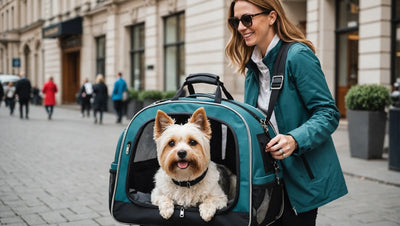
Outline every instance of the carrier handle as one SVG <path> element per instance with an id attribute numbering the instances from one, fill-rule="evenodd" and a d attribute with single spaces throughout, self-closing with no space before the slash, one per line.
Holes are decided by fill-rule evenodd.
<path id="1" fill-rule="evenodd" d="M 193 87 L 193 84 L 201 83 L 205 83 L 207 84 L 216 85 L 217 87 L 215 93 L 215 97 L 214 99 L 216 103 L 221 103 L 222 97 L 221 89 L 227 99 L 232 100 L 234 100 L 233 99 L 232 95 L 228 92 L 224 85 L 220 80 L 218 75 L 213 74 L 209 73 L 194 73 L 196 74 L 191 74 L 188 76 L 183 84 L 172 98 L 172 100 L 176 100 L 184 94 L 184 87 L 187 86 L 188 88 L 189 94 L 191 95 L 195 94 L 195 91 Z"/>

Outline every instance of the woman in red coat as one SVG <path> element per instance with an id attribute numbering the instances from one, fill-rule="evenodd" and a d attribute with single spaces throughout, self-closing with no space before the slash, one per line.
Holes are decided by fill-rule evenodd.
<path id="1" fill-rule="evenodd" d="M 50 120 L 52 116 L 54 106 L 56 103 L 55 96 L 55 92 L 56 94 L 58 90 L 56 85 L 53 81 L 53 77 L 51 76 L 47 82 L 44 85 L 41 92 L 45 94 L 44 103 L 46 111 L 48 115 L 48 119 Z"/>

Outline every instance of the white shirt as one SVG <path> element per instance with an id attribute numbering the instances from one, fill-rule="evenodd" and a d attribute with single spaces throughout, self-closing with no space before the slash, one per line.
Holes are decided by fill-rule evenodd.
<path id="1" fill-rule="evenodd" d="M 257 66 L 260 72 L 259 79 L 259 91 L 257 103 L 258 108 L 262 110 L 265 114 L 267 112 L 271 94 L 270 83 L 270 72 L 268 68 L 262 61 L 263 59 L 270 51 L 272 49 L 276 46 L 280 39 L 276 33 L 275 35 L 268 47 L 265 56 L 262 56 L 261 50 L 256 46 L 253 51 L 251 58 L 253 61 Z M 277 133 L 279 133 L 279 129 L 278 128 L 277 123 L 274 112 L 273 110 L 270 120 Z"/>
<path id="2" fill-rule="evenodd" d="M 86 94 L 91 95 L 93 92 L 93 87 L 91 83 L 87 82 L 84 84 L 84 85 L 86 93 Z"/>

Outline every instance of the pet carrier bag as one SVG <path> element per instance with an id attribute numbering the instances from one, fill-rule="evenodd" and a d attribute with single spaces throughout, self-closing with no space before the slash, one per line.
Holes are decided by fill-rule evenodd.
<path id="1" fill-rule="evenodd" d="M 187 77 L 185 82 L 172 99 L 156 102 L 144 108 L 134 116 L 127 127 L 122 133 L 118 141 L 114 160 L 111 164 L 109 190 L 109 207 L 112 216 L 119 222 L 144 225 L 213 225 L 218 226 L 225 225 L 229 226 L 240 225 L 269 225 L 280 217 L 283 211 L 283 187 L 279 162 L 273 159 L 269 153 L 265 152 L 265 147 L 271 136 L 275 136 L 274 129 L 265 115 L 259 110 L 249 105 L 235 101 L 223 85 L 218 76 L 210 74 L 194 74 Z M 156 145 L 153 139 L 153 128 L 157 110 L 161 110 L 169 115 L 179 124 L 185 123 L 195 110 L 200 107 L 204 108 L 212 129 L 211 148 L 211 160 L 219 164 L 223 164 L 233 172 L 237 178 L 235 197 L 228 201 L 227 207 L 218 210 L 210 222 L 205 222 L 200 216 L 198 207 L 184 208 L 176 205 L 172 217 L 166 220 L 160 216 L 158 207 L 151 203 L 150 195 L 154 185 L 154 175 L 159 168 Z M 214 94 L 195 93 L 193 85 L 199 83 L 211 84 L 217 86 Z M 272 87 L 279 88 L 283 82 L 283 77 L 274 77 Z M 189 96 L 181 97 L 185 87 L 189 92 Z M 226 98 L 221 98 L 223 93 Z"/>

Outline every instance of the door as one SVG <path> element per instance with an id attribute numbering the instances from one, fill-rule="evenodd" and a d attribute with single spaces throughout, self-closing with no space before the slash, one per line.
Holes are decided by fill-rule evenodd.
<path id="1" fill-rule="evenodd" d="M 79 91 L 80 85 L 80 50 L 76 51 L 63 51 L 62 68 L 62 103 L 65 104 L 76 103 L 76 95 Z"/>
<path id="2" fill-rule="evenodd" d="M 342 34 L 339 36 L 338 61 L 338 75 L 337 98 L 337 105 L 339 109 L 341 116 L 344 117 L 346 116 L 345 100 L 345 96 L 350 88 L 352 86 L 357 84 L 358 82 L 358 31 Z"/>

